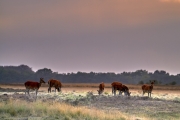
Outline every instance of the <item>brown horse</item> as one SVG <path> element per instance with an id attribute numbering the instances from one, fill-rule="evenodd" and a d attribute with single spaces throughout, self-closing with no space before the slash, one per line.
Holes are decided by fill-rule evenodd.
<path id="1" fill-rule="evenodd" d="M 116 95 L 116 90 L 120 91 L 119 92 L 119 96 L 120 94 L 121 96 L 124 91 L 124 95 L 130 96 L 131 92 L 129 92 L 129 88 L 121 83 L 119 82 L 114 82 L 110 85 L 112 85 L 112 94 Z"/>
<path id="2" fill-rule="evenodd" d="M 51 92 L 51 87 L 55 87 L 55 93 L 57 88 L 58 92 L 62 91 L 61 90 L 62 85 L 60 81 L 59 80 L 51 79 L 48 81 L 49 86 L 48 91 L 48 93 Z"/>
<path id="3" fill-rule="evenodd" d="M 124 92 L 124 95 L 130 96 L 131 92 L 129 92 L 129 88 L 125 85 L 122 85 L 122 89 L 120 89 L 121 93 Z"/>
<path id="4" fill-rule="evenodd" d="M 147 92 L 148 93 L 148 97 L 151 97 L 152 89 L 153 91 L 153 86 L 155 82 L 155 79 L 154 81 L 150 81 L 151 85 L 143 85 L 142 87 L 143 95 Z"/>
<path id="5" fill-rule="evenodd" d="M 116 82 L 111 83 L 112 89 L 112 94 L 116 95 L 116 90 L 123 88 L 122 87 L 122 83 L 118 82 L 114 81 Z M 119 93 L 120 95 L 120 90 Z"/>
<path id="6" fill-rule="evenodd" d="M 36 91 L 36 98 L 37 96 L 38 90 L 43 82 L 44 84 L 45 82 L 43 78 L 42 79 L 41 77 L 39 82 L 29 81 L 25 82 L 24 84 L 26 89 L 25 93 L 25 95 L 27 91 L 28 95 L 29 95 L 30 88 L 31 89 Z"/>
<path id="7" fill-rule="evenodd" d="M 103 82 L 99 85 L 99 90 L 97 90 L 99 95 L 103 93 L 104 89 L 105 86 Z"/>

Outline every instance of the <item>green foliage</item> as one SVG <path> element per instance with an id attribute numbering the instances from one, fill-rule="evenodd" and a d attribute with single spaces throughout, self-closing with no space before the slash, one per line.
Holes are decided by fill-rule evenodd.
<path id="1" fill-rule="evenodd" d="M 105 96 L 106 95 L 110 94 L 108 92 L 104 92 Z"/>
<path id="2" fill-rule="evenodd" d="M 174 81 L 169 84 L 171 85 L 176 85 L 176 82 Z"/>
<path id="3" fill-rule="evenodd" d="M 143 81 L 139 81 L 138 85 L 139 84 L 141 84 L 141 85 L 145 83 Z"/>
<path id="4" fill-rule="evenodd" d="M 26 65 L 21 65 L 16 67 L 14 66 L 4 66 L 6 67 L 0 66 L 0 83 L 20 83 L 25 81 L 23 80 L 28 78 L 31 79 L 34 74 L 34 73 L 31 68 Z"/>
<path id="5" fill-rule="evenodd" d="M 170 75 L 165 71 L 161 70 L 157 70 L 153 73 L 149 73 L 148 71 L 144 70 L 138 70 L 134 72 L 124 72 L 116 74 L 112 72 L 104 73 L 98 73 L 92 72 L 88 73 L 84 72 L 70 73 L 63 73 L 59 74 L 58 72 L 54 72 L 50 69 L 46 68 L 40 69 L 38 71 L 34 72 L 29 66 L 25 65 L 22 65 L 18 66 L 0 66 L 0 83 L 23 83 L 28 80 L 40 81 L 39 80 L 39 78 L 42 77 L 47 81 L 52 78 L 61 80 L 62 83 L 99 83 L 103 82 L 106 83 L 110 83 L 114 81 L 119 81 L 123 83 L 124 84 L 140 84 L 149 83 L 149 80 L 152 80 L 157 79 L 156 84 L 167 84 L 176 85 L 180 84 L 180 74 L 174 75 Z"/>

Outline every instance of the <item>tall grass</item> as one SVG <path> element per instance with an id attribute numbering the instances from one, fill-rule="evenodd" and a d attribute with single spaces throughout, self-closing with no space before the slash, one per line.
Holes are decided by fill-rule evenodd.
<path id="1" fill-rule="evenodd" d="M 0 105 L 0 119 L 12 117 L 27 117 L 31 116 L 36 117 L 41 117 L 44 119 L 54 119 L 71 120 L 71 119 L 75 120 L 79 120 L 83 119 L 88 120 L 125 120 L 130 118 L 117 111 L 108 111 L 98 110 L 94 108 L 89 108 L 81 106 L 73 106 L 65 103 L 61 103 L 53 102 L 51 103 L 39 101 L 33 102 L 29 102 L 17 100 L 15 101 L 9 100 L 11 101 L 1 102 Z"/>

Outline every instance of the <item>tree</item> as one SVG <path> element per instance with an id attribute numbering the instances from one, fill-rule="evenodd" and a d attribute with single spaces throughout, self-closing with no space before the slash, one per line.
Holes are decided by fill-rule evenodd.
<path id="1" fill-rule="evenodd" d="M 174 81 L 169 84 L 171 85 L 176 85 L 176 82 Z"/>
<path id="2" fill-rule="evenodd" d="M 39 69 L 35 74 L 35 78 L 38 79 L 42 77 L 43 78 L 47 80 L 52 78 L 53 74 L 51 73 L 53 73 L 51 69 L 45 68 L 41 69 Z"/>
<path id="3" fill-rule="evenodd" d="M 143 81 L 139 81 L 139 83 L 137 83 L 143 85 L 145 83 Z"/>
<path id="4" fill-rule="evenodd" d="M 88 73 L 84 72 L 70 73 L 65 73 L 59 74 L 58 72 L 54 72 L 50 69 L 46 68 L 40 69 L 36 72 L 32 71 L 32 70 L 29 66 L 25 65 L 21 64 L 23 65 L 15 66 L 0 66 L 0 83 L 23 83 L 28 80 L 32 80 L 39 81 L 39 78 L 43 77 L 46 81 L 52 78 L 61 80 L 62 82 L 71 83 L 75 82 L 78 83 L 99 83 L 101 82 L 110 83 L 114 81 L 118 81 L 123 83 L 124 84 L 140 84 L 149 83 L 149 80 L 155 80 L 153 79 L 159 80 L 155 83 L 158 84 L 169 84 L 173 85 L 180 84 L 180 74 L 174 75 L 168 75 L 170 74 L 163 70 L 157 70 L 153 72 L 155 73 L 149 73 L 148 71 L 144 70 L 138 70 L 134 72 L 125 72 L 116 74 L 112 72 L 103 73 L 101 72 L 97 73 L 93 72 Z"/>

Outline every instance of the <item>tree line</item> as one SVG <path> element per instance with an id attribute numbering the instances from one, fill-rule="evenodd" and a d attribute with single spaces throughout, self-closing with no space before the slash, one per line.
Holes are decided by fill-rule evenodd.
<path id="1" fill-rule="evenodd" d="M 157 70 L 152 73 L 153 72 L 149 72 L 146 70 L 137 70 L 134 72 L 128 72 L 116 73 L 118 74 L 111 72 L 104 73 L 98 72 L 100 73 L 91 72 L 87 73 L 85 72 L 69 73 L 63 73 L 53 72 L 51 69 L 47 68 L 40 69 L 35 72 L 28 66 L 26 65 L 21 65 L 17 66 L 0 66 L 0 83 L 23 83 L 28 80 L 40 81 L 39 80 L 40 77 L 43 77 L 45 81 L 46 81 L 52 78 L 57 79 L 58 79 L 63 83 L 99 83 L 101 82 L 110 83 L 114 81 L 118 81 L 123 83 L 124 84 L 142 84 L 149 83 L 149 80 L 156 80 L 156 84 L 167 85 L 180 85 L 180 74 L 175 75 L 171 75 L 165 71 L 163 70 Z"/>

